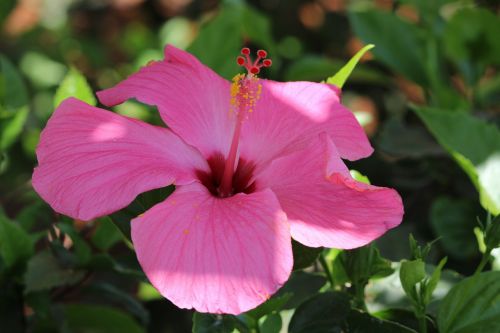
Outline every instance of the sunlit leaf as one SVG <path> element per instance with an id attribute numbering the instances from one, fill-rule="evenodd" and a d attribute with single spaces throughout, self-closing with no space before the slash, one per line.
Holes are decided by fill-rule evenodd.
<path id="1" fill-rule="evenodd" d="M 468 278 L 457 284 L 442 301 L 438 316 L 438 322 L 439 332 L 444 333 L 492 332 L 496 332 L 500 331 L 500 296 L 500 272 L 486 272 Z"/>
<path id="2" fill-rule="evenodd" d="M 464 112 L 453 112 L 430 108 L 417 108 L 415 111 L 424 122 L 428 128 L 442 146 L 447 149 L 457 162 L 468 175 L 478 190 L 482 206 L 496 216 L 500 211 L 500 131 L 495 125 L 487 123 Z"/>
<path id="3" fill-rule="evenodd" d="M 327 83 L 332 84 L 338 87 L 338 88 L 342 88 L 345 83 L 349 77 L 364 54 L 376 46 L 372 44 L 370 44 L 365 46 L 360 50 L 334 75 L 330 77 L 326 80 Z"/>
<path id="4" fill-rule="evenodd" d="M 54 98 L 54 107 L 56 107 L 65 99 L 69 97 L 74 97 L 79 99 L 91 105 L 96 105 L 97 101 L 87 81 L 83 75 L 75 68 L 71 68 L 68 72 L 57 90 L 56 94 Z"/>

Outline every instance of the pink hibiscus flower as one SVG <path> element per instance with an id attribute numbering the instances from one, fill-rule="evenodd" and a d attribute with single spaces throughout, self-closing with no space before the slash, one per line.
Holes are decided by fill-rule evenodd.
<path id="1" fill-rule="evenodd" d="M 262 51 L 256 62 L 250 63 L 247 48 L 237 62 L 247 68 L 250 74 L 236 76 L 232 84 L 220 77 L 190 54 L 167 45 L 164 60 L 150 64 L 114 87 L 97 93 L 100 101 L 109 107 L 133 98 L 156 107 L 168 128 L 158 127 L 91 106 L 74 98 L 67 99 L 57 108 L 42 133 L 37 152 L 39 165 L 33 172 L 33 187 L 56 211 L 77 219 L 90 220 L 127 207 L 139 193 L 173 184 L 177 186 L 173 194 L 131 222 L 132 239 L 138 259 L 146 275 L 159 292 L 178 306 L 204 312 L 237 314 L 255 307 L 270 297 L 289 277 L 293 264 L 291 238 L 310 247 L 354 248 L 367 244 L 401 222 L 403 211 L 401 199 L 395 190 L 363 184 L 353 179 L 341 158 L 355 160 L 372 154 L 370 143 L 352 113 L 339 103 L 339 89 L 331 85 L 308 82 L 284 83 L 255 78 L 259 67 L 271 65 Z"/>

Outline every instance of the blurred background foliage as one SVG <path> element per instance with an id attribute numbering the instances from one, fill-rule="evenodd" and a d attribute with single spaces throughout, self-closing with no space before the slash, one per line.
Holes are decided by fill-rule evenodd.
<path id="1" fill-rule="evenodd" d="M 456 285 L 463 278 L 483 269 L 500 270 L 498 245 L 500 202 L 500 75 L 500 32 L 499 5 L 496 1 L 448 0 L 286 0 L 1 0 L 0 7 L 0 331 L 5 332 L 187 332 L 205 332 L 258 331 L 323 332 L 331 327 L 357 332 L 416 332 L 424 320 L 430 331 L 459 332 L 500 332 L 499 324 L 490 318 L 500 318 L 498 272 L 482 273 Z M 139 268 L 129 238 L 129 219 L 171 193 L 172 187 L 143 194 L 130 206 L 114 215 L 86 223 L 55 214 L 32 190 L 30 180 L 40 131 L 60 101 L 71 95 L 96 105 L 95 91 L 112 86 L 151 60 L 161 59 L 165 43 L 187 50 L 227 79 L 239 72 L 235 59 L 243 45 L 267 49 L 274 65 L 262 75 L 272 79 L 322 81 L 336 73 L 365 43 L 377 46 L 365 54 L 344 87 L 343 101 L 356 115 L 377 150 L 372 157 L 348 164 L 376 184 L 396 188 L 403 198 L 406 212 L 403 224 L 369 246 L 356 251 L 312 250 L 294 243 L 295 271 L 283 289 L 262 307 L 237 317 L 202 315 L 179 309 L 158 295 Z M 459 320 L 446 310 L 455 303 L 480 305 L 473 295 L 490 292 L 495 310 L 463 314 Z M 114 108 L 115 112 L 154 123 L 160 119 L 152 108 L 130 101 Z M 410 232 L 421 243 L 435 241 L 431 247 L 419 248 L 413 238 L 408 246 Z M 422 295 L 413 294 L 417 283 Z"/>

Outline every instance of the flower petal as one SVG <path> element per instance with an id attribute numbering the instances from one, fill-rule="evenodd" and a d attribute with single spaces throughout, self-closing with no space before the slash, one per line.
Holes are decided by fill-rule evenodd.
<path id="1" fill-rule="evenodd" d="M 181 308 L 193 308 L 201 312 L 238 314 L 255 307 L 266 300 L 288 279 L 293 263 L 290 234 L 285 215 L 282 211 L 274 194 L 269 190 L 248 194 L 240 194 L 224 199 L 213 197 L 199 182 L 184 186 L 179 186 L 169 198 L 132 221 L 132 238 L 140 264 L 151 282 L 164 296 Z"/>
<path id="2" fill-rule="evenodd" d="M 241 156 L 261 164 L 265 164 L 277 157 L 300 149 L 319 133 L 324 131 L 329 134 L 337 147 L 342 158 L 353 160 L 369 156 L 373 150 L 362 128 L 351 112 L 340 104 L 338 88 L 328 84 L 324 84 L 308 82 L 292 82 L 284 83 L 266 80 L 260 80 L 262 87 L 261 96 L 254 110 L 243 127 L 242 133 Z"/>
<path id="3" fill-rule="evenodd" d="M 321 246 L 348 249 L 362 246 L 376 239 L 388 230 L 400 224 L 403 214 L 403 207 L 401 199 L 397 192 L 392 189 L 368 185 L 354 180 L 341 160 L 334 144 L 324 132 L 310 147 L 273 161 L 269 168 L 264 171 L 258 179 L 257 188 L 270 188 L 276 195 L 289 220 L 292 236 L 296 240 L 308 246 L 315 247 Z"/>
<path id="4" fill-rule="evenodd" d="M 37 149 L 38 166 L 34 172 L 32 181 L 35 189 L 56 211 L 75 218 L 86 220 L 109 214 L 126 206 L 140 193 L 172 184 L 186 184 L 196 180 L 195 169 L 205 170 L 208 166 L 198 151 L 187 145 L 168 129 L 157 127 L 104 110 L 96 108 L 74 98 L 68 98 L 58 107 L 43 131 Z"/>
<path id="5" fill-rule="evenodd" d="M 225 156 L 229 148 L 230 139 L 234 126 L 234 120 L 229 116 L 230 98 L 230 83 L 219 76 L 188 53 L 169 45 L 165 49 L 165 59 L 146 66 L 114 87 L 97 93 L 101 102 L 108 106 L 116 105 L 134 97 L 144 103 L 157 106 L 162 118 L 171 129 L 188 143 L 198 148 L 206 158 L 216 152 L 222 152 Z"/>

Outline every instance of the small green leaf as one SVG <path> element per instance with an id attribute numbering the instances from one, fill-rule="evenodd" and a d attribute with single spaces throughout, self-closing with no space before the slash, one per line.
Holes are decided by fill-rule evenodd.
<path id="1" fill-rule="evenodd" d="M 425 264 L 422 260 L 418 259 L 411 261 L 402 261 L 400 271 L 400 278 L 402 286 L 405 292 L 409 297 L 415 301 L 417 301 L 417 296 L 415 288 L 418 283 L 424 280 L 426 276 L 425 268 Z"/>
<path id="2" fill-rule="evenodd" d="M 282 325 L 282 319 L 280 314 L 278 313 L 272 313 L 268 315 L 267 315 L 259 326 L 259 332 L 262 333 L 278 333 L 281 331 Z"/>
<path id="3" fill-rule="evenodd" d="M 70 69 L 64 78 L 56 92 L 54 99 L 54 107 L 57 107 L 65 99 L 70 97 L 74 97 L 79 99 L 91 105 L 95 106 L 97 102 L 91 89 L 87 81 L 83 75 L 75 68 L 70 68 Z"/>
<path id="4" fill-rule="evenodd" d="M 480 332 L 500 332 L 500 302 L 500 272 L 487 272 L 467 278 L 455 285 L 444 299 L 441 304 L 438 316 L 438 327 L 440 333 L 457 333 Z"/>
<path id="5" fill-rule="evenodd" d="M 27 271 L 25 275 L 26 293 L 37 291 L 48 290 L 55 287 L 70 285 L 74 284 L 81 280 L 84 275 L 83 271 L 64 268 L 60 265 L 56 258 L 48 251 L 43 251 L 35 255 L 28 263 Z"/>
<path id="6" fill-rule="evenodd" d="M 142 282 L 141 282 L 138 287 L 137 296 L 140 300 L 144 301 L 148 301 L 162 299 L 163 297 L 158 291 L 158 290 L 153 287 L 150 283 Z"/>
<path id="7" fill-rule="evenodd" d="M 356 180 L 363 183 L 367 184 L 371 184 L 369 178 L 358 171 L 353 169 L 351 170 L 350 171 L 351 177 L 352 177 Z"/>
<path id="8" fill-rule="evenodd" d="M 25 123 L 30 109 L 26 106 L 20 108 L 13 114 L 10 117 L 0 118 L 0 150 L 5 150 L 11 146 L 22 132 Z"/>
<path id="9" fill-rule="evenodd" d="M 447 261 L 446 257 L 442 259 L 441 260 L 438 265 L 434 270 L 431 276 L 427 281 L 426 285 L 425 286 L 424 298 L 423 300 L 424 304 L 429 304 L 431 300 L 432 296 L 432 295 L 438 284 L 440 280 L 441 276 L 441 272 L 443 268 Z"/>
<path id="10" fill-rule="evenodd" d="M 9 269 L 19 265 L 19 266 L 23 266 L 32 255 L 34 251 L 34 245 L 32 240 L 28 234 L 18 225 L 10 220 L 0 211 L 0 259 L 2 259 L 4 266 Z"/>
<path id="11" fill-rule="evenodd" d="M 69 304 L 64 306 L 64 314 L 65 324 L 69 331 L 74 332 L 111 333 L 145 333 L 145 329 L 140 326 L 132 317 L 119 310 L 110 307 L 94 304 Z"/>
<path id="12" fill-rule="evenodd" d="M 375 45 L 369 44 L 364 47 L 355 54 L 336 74 L 330 77 L 326 81 L 326 83 L 334 85 L 338 87 L 338 88 L 342 88 L 345 83 L 360 60 L 364 54 L 375 47 Z"/>
<path id="13" fill-rule="evenodd" d="M 498 216 L 490 222 L 489 223 L 486 229 L 485 234 L 485 239 L 484 237 L 486 250 L 492 250 L 498 247 L 500 247 L 500 216 Z"/>
<path id="14" fill-rule="evenodd" d="M 245 313 L 256 320 L 257 320 L 263 317 L 268 314 L 276 311 L 280 311 L 287 302 L 291 299 L 292 295 L 291 293 L 287 293 L 280 296 L 275 296 L 271 298 L 256 308 Z"/>

